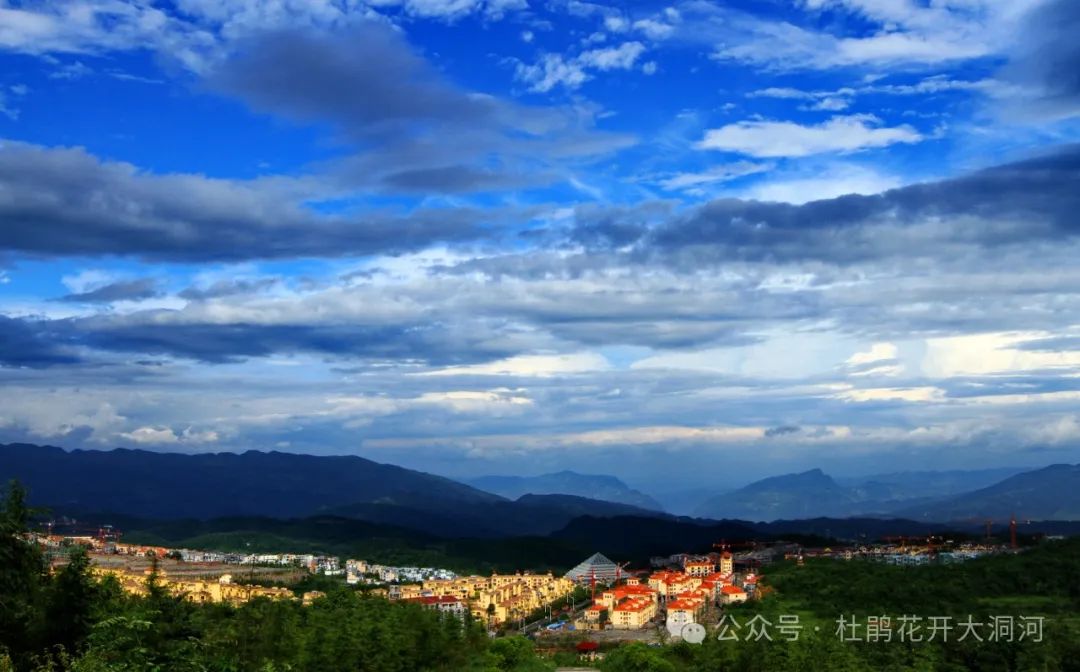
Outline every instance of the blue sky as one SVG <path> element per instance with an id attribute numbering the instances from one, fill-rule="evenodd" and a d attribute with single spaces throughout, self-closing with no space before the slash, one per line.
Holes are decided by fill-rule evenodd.
<path id="1" fill-rule="evenodd" d="M 1079 9 L 1065 0 L 827 0 L 649 3 L 504 0 L 17 2 L 0 2 L 0 438 L 72 447 L 200 451 L 263 449 L 356 454 L 454 476 L 572 469 L 613 473 L 642 486 L 725 484 L 815 466 L 843 475 L 905 469 L 1041 465 L 1080 457 L 1080 227 L 1080 91 Z"/>

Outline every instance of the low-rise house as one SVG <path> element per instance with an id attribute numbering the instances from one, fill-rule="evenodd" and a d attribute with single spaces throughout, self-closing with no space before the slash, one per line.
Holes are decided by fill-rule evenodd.
<path id="1" fill-rule="evenodd" d="M 748 594 L 741 588 L 731 585 L 726 585 L 721 588 L 721 603 L 726 604 L 732 604 L 741 602 L 745 602 L 748 598 Z"/>
<path id="2" fill-rule="evenodd" d="M 426 608 L 438 611 L 442 613 L 447 613 L 463 619 L 466 612 L 466 607 L 463 601 L 453 596 L 421 596 L 404 600 L 406 601 L 416 603 Z"/>
<path id="3" fill-rule="evenodd" d="M 688 560 L 684 565 L 684 573 L 690 576 L 703 577 L 713 573 L 715 569 L 715 565 L 710 560 Z"/>
<path id="4" fill-rule="evenodd" d="M 611 611 L 611 624 L 614 629 L 641 629 L 657 614 L 657 602 L 644 597 L 631 597 L 625 599 L 614 607 Z"/>

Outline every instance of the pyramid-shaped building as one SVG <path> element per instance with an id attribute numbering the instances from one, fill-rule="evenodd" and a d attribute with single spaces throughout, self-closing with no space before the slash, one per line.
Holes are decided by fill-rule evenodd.
<path id="1" fill-rule="evenodd" d="M 576 582 L 589 581 L 595 576 L 596 580 L 602 582 L 610 582 L 615 580 L 619 570 L 615 563 L 600 553 L 596 553 L 569 571 L 565 577 Z"/>

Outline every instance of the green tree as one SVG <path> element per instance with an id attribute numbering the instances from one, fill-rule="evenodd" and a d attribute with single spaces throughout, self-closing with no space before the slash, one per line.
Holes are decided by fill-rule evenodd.
<path id="1" fill-rule="evenodd" d="M 31 655 L 41 648 L 40 634 L 43 621 L 42 601 L 46 566 L 43 556 L 38 547 L 27 539 L 31 511 L 27 505 L 25 488 L 13 480 L 0 500 L 0 588 L 0 648 L 6 649 L 14 667 L 18 669 L 25 668 Z"/>
<path id="2" fill-rule="evenodd" d="M 79 546 L 70 551 L 68 564 L 57 573 L 48 588 L 45 611 L 46 615 L 46 638 L 49 644 L 62 646 L 69 654 L 80 651 L 98 615 L 101 592 L 97 583 L 89 573 L 90 560 L 84 547 Z"/>
<path id="3" fill-rule="evenodd" d="M 651 647 L 639 642 L 622 645 L 608 654 L 601 664 L 601 669 L 607 672 L 677 672 L 676 665 L 664 658 L 662 647 Z"/>

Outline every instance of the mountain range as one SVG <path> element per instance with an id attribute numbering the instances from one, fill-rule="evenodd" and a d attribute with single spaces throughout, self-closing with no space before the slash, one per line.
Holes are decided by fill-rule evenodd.
<path id="1" fill-rule="evenodd" d="M 895 515 L 921 520 L 963 520 L 977 518 L 1007 520 L 1014 516 L 1021 520 L 1080 520 L 1080 465 L 1059 464 L 1014 475 L 990 486 L 956 496 L 896 509 Z"/>
<path id="2" fill-rule="evenodd" d="M 843 516 L 848 514 L 858 497 L 853 490 L 841 486 L 818 468 L 804 472 L 768 478 L 750 484 L 732 492 L 714 496 L 702 503 L 694 512 L 696 517 L 713 519 L 728 518 L 758 520 L 773 520 L 787 518 L 811 518 L 819 516 Z"/>
<path id="3" fill-rule="evenodd" d="M 971 472 L 910 472 L 837 480 L 818 469 L 764 479 L 727 493 L 709 497 L 693 511 L 697 521 L 660 512 L 656 501 L 612 477 L 561 472 L 540 477 L 484 477 L 465 484 L 447 478 L 352 456 L 314 456 L 275 452 L 199 454 L 158 453 L 140 450 L 84 451 L 26 444 L 0 445 L 0 481 L 17 478 L 29 487 L 31 502 L 65 515 L 106 514 L 136 516 L 147 520 L 213 519 L 225 517 L 260 517 L 282 519 L 328 516 L 416 531 L 435 538 L 491 538 L 552 535 L 582 517 L 651 520 L 661 527 L 682 521 L 696 526 L 717 520 L 756 521 L 863 518 L 904 518 L 927 522 L 956 521 L 991 518 L 1000 522 L 1014 513 L 1023 520 L 1080 520 L 1080 465 L 1059 465 L 1002 476 L 1002 470 Z M 840 529 L 838 524 L 826 522 L 821 529 Z"/>
<path id="4" fill-rule="evenodd" d="M 130 513 L 149 518 L 205 518 L 225 516 L 264 516 L 284 518 L 312 515 L 341 506 L 363 502 L 421 506 L 430 501 L 482 505 L 505 500 L 500 497 L 442 477 L 351 456 L 315 456 L 276 452 L 185 454 L 123 449 L 107 451 L 76 450 L 69 452 L 57 447 L 22 444 L 0 445 L 0 479 L 18 478 L 29 488 L 32 500 L 60 510 Z"/>
<path id="5" fill-rule="evenodd" d="M 1080 465 L 1054 465 L 1042 469 L 1023 471 L 1016 469 L 983 470 L 968 472 L 906 472 L 849 479 L 843 485 L 819 469 L 763 479 L 736 490 L 710 497 L 694 510 L 694 515 L 701 518 L 732 518 L 761 521 L 823 517 L 842 518 L 857 516 L 893 517 L 929 521 L 964 521 L 988 518 L 1000 520 L 1013 515 L 1032 520 L 1080 520 Z"/>
<path id="6" fill-rule="evenodd" d="M 476 488 L 514 500 L 526 494 L 545 495 L 543 494 L 571 494 L 598 500 L 628 505 L 648 510 L 663 511 L 661 504 L 648 495 L 630 487 L 614 476 L 585 474 L 565 470 L 560 472 L 533 476 L 486 476 L 464 480 L 464 482 Z"/>
<path id="7" fill-rule="evenodd" d="M 484 537 L 547 534 L 581 515 L 664 515 L 625 504 L 592 500 L 571 495 L 524 495 L 513 500 L 445 478 L 352 456 L 314 456 L 275 452 L 200 454 L 158 453 L 140 450 L 84 451 L 26 444 L 0 445 L 0 480 L 19 479 L 28 489 L 31 503 L 68 515 L 119 514 L 151 519 L 204 519 L 251 516 L 283 519 L 327 515 L 411 529 L 441 537 Z"/>

